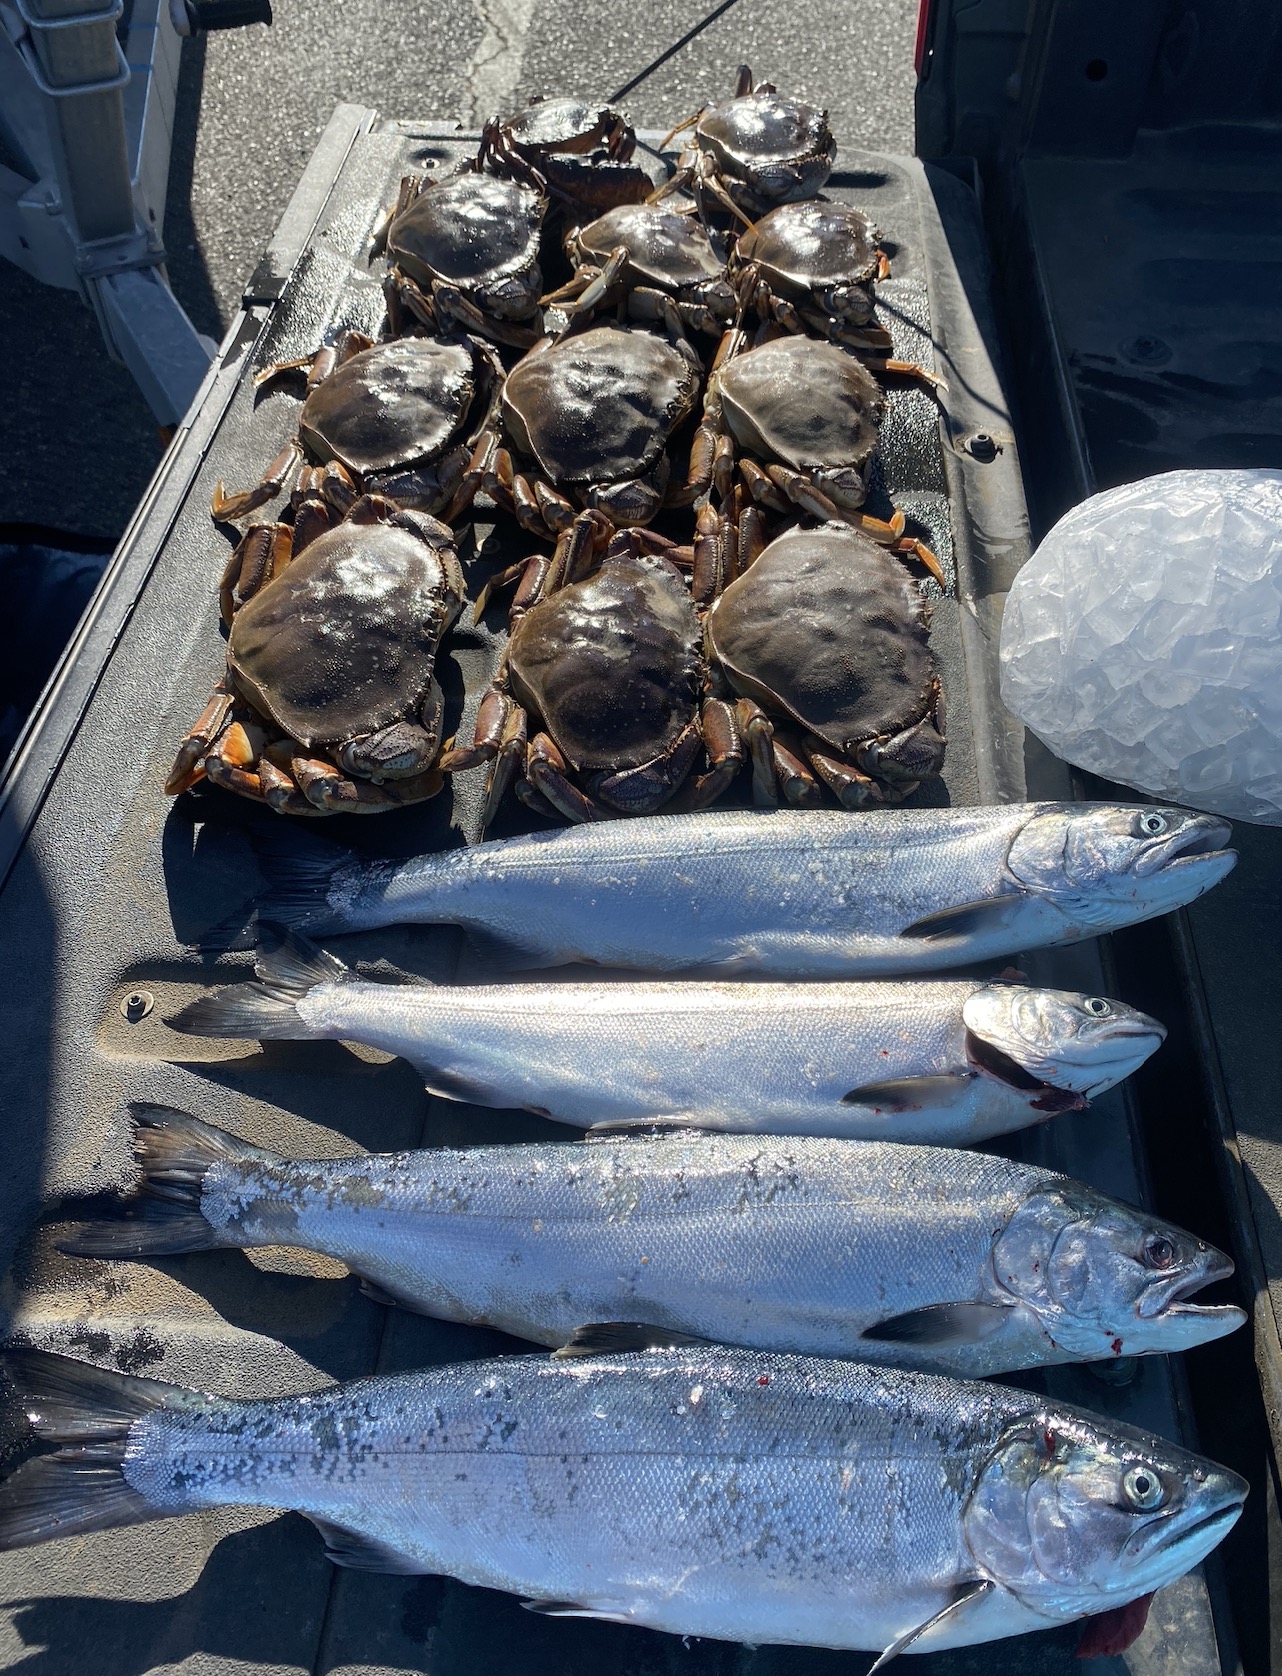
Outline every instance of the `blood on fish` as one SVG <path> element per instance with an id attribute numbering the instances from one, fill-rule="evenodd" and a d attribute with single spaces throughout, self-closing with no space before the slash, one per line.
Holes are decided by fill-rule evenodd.
<path id="1" fill-rule="evenodd" d="M 1154 1593 L 1149 1593 L 1125 1604 L 1089 1618 L 1080 1636 L 1075 1656 L 1079 1659 L 1119 1656 L 1137 1640 L 1145 1625 Z"/>
<path id="2" fill-rule="evenodd" d="M 1123 1346 L 1121 1337 L 1115 1337 L 1111 1342 L 1111 1348 L 1114 1355 L 1121 1356 Z"/>

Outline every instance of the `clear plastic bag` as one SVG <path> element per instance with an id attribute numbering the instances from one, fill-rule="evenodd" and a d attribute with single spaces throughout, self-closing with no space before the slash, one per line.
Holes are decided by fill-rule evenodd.
<path id="1" fill-rule="evenodd" d="M 1018 576 L 1007 601 L 1001 639 L 1001 693 L 1006 706 L 1060 757 L 1104 776 L 1176 802 L 1246 820 L 1282 824 L 1282 470 L 1193 471 L 1159 475 L 1091 497 L 1057 522 Z"/>

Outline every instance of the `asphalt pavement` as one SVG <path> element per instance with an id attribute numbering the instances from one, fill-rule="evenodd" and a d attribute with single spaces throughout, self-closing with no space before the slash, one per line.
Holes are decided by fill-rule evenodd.
<path id="1" fill-rule="evenodd" d="M 275 23 L 185 42 L 165 229 L 172 285 L 200 330 L 221 339 L 241 293 L 337 101 L 361 102 L 390 117 L 456 119 L 473 132 L 487 114 L 542 94 L 608 95 L 635 77 L 713 9 L 714 0 L 641 0 L 629 8 L 598 0 L 275 0 Z M 0 524 L 35 524 L 109 542 L 119 536 L 160 456 L 161 442 L 148 410 L 124 370 L 108 361 L 90 313 L 74 294 L 52 291 L 0 262 L 0 356 L 8 398 L 0 407 Z M 789 92 L 827 107 L 839 145 L 911 152 L 914 0 L 740 0 L 625 98 L 621 105 L 637 127 L 668 128 L 710 98 L 729 91 L 742 60 Z"/>

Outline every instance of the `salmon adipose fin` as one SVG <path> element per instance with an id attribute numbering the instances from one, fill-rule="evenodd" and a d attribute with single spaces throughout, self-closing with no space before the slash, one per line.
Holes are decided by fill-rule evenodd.
<path id="1" fill-rule="evenodd" d="M 153 1520 L 164 1512 L 127 1484 L 123 1472 L 130 1427 L 141 1417 L 160 1408 L 209 1407 L 218 1400 L 150 1379 L 130 1376 L 32 1348 L 4 1351 L 0 1366 L 38 1438 L 65 1446 L 27 1461 L 0 1484 L 0 1552 L 57 1538 Z"/>
<path id="2" fill-rule="evenodd" d="M 129 1111 L 135 1127 L 134 1151 L 141 1175 L 137 1196 L 124 1202 L 120 1215 L 85 1221 L 56 1243 L 67 1255 L 118 1258 L 181 1253 L 241 1244 L 232 1234 L 211 1225 L 200 1210 L 205 1173 L 217 1163 L 282 1163 L 277 1154 L 244 1143 L 215 1127 L 179 1111 L 152 1105 L 134 1104 Z"/>
<path id="3" fill-rule="evenodd" d="M 309 1038 L 317 1033 L 298 1015 L 297 1004 L 317 985 L 350 982 L 354 975 L 342 962 L 288 928 L 272 922 L 262 922 L 255 966 L 256 982 L 225 987 L 188 1005 L 167 1022 L 178 1033 L 252 1040 Z"/>

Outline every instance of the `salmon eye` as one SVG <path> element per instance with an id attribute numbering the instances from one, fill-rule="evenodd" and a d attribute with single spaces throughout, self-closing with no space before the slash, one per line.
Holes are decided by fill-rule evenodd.
<path id="1" fill-rule="evenodd" d="M 1122 1481 L 1123 1492 L 1131 1506 L 1140 1511 L 1151 1511 L 1161 1506 L 1165 1499 L 1165 1489 L 1159 1477 L 1151 1469 L 1140 1466 L 1133 1466 L 1127 1470 Z"/>
<path id="2" fill-rule="evenodd" d="M 1168 822 L 1164 816 L 1154 812 L 1141 817 L 1139 824 L 1142 831 L 1148 836 L 1157 836 L 1167 832 Z"/>
<path id="3" fill-rule="evenodd" d="M 1084 1002 L 1084 1007 L 1087 1012 L 1096 1017 L 1101 1017 L 1109 1015 L 1112 1009 L 1108 1001 L 1098 997 L 1087 997 Z"/>
<path id="4" fill-rule="evenodd" d="M 1177 1254 L 1174 1242 L 1166 1236 L 1153 1235 L 1145 1242 L 1143 1255 L 1147 1265 L 1157 1269 L 1167 1269 L 1175 1262 Z"/>

